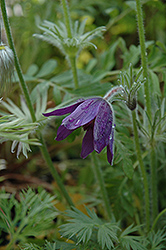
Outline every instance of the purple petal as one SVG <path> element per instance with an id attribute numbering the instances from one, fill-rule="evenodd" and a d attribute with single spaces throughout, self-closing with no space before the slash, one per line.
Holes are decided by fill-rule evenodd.
<path id="1" fill-rule="evenodd" d="M 104 147 L 108 145 L 109 141 L 109 139 L 112 129 L 113 115 L 113 111 L 111 107 L 107 102 L 103 100 L 103 101 L 100 105 L 97 116 L 96 117 L 94 125 L 94 148 L 98 154 L 99 153 L 103 150 Z"/>
<path id="2" fill-rule="evenodd" d="M 59 116 L 64 115 L 68 113 L 71 113 L 83 102 L 85 101 L 83 99 L 79 99 L 77 102 L 67 107 L 61 108 L 62 109 L 57 109 L 51 112 L 47 113 L 43 113 L 43 115 L 47 117 L 52 116 Z"/>
<path id="3" fill-rule="evenodd" d="M 93 141 L 93 127 L 89 127 L 91 128 L 87 128 L 89 129 L 87 130 L 82 142 L 82 147 L 81 156 L 83 159 L 87 157 L 92 151 L 93 153 L 94 148 Z"/>
<path id="4" fill-rule="evenodd" d="M 113 159 L 113 149 L 114 135 L 114 128 L 112 128 L 112 131 L 110 137 L 109 144 L 107 146 L 107 158 L 108 162 L 112 165 Z"/>
<path id="5" fill-rule="evenodd" d="M 77 107 L 70 115 L 63 119 L 62 124 L 63 125 L 68 129 L 71 130 L 75 129 L 88 123 L 93 120 L 96 116 L 98 112 L 98 108 L 100 104 L 103 100 L 102 98 L 92 98 L 86 100 Z"/>
<path id="6" fill-rule="evenodd" d="M 74 131 L 72 130 L 70 130 L 66 129 L 62 124 L 58 129 L 57 133 L 57 137 L 55 139 L 58 141 L 63 140 Z"/>

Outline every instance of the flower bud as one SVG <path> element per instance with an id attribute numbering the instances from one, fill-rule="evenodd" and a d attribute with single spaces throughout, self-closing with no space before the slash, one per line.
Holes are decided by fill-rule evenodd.
<path id="1" fill-rule="evenodd" d="M 136 96 L 132 96 L 134 97 L 131 99 L 128 98 L 127 102 L 126 100 L 125 102 L 128 108 L 132 111 L 136 108 L 137 102 Z"/>
<path id="2" fill-rule="evenodd" d="M 140 68 L 140 69 L 136 75 L 137 76 L 133 77 L 133 69 L 131 64 L 130 63 L 129 70 L 130 74 L 129 74 L 126 72 L 123 73 L 121 72 L 119 81 L 121 85 L 120 87 L 123 88 L 123 92 L 121 95 L 121 99 L 124 101 L 128 108 L 132 111 L 136 108 L 137 104 L 137 92 L 139 89 L 143 84 L 146 80 L 145 78 L 141 80 L 140 79 L 141 73 L 142 75 L 143 68 Z"/>
<path id="3" fill-rule="evenodd" d="M 12 50 L 7 46 L 1 43 L 0 46 L 0 92 L 5 92 L 10 89 L 9 86 L 11 82 L 12 74 L 13 76 L 14 66 L 14 55 Z"/>

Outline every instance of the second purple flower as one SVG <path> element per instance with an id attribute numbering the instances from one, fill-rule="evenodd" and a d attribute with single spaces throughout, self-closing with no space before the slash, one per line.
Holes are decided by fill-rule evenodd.
<path id="1" fill-rule="evenodd" d="M 42 114 L 47 117 L 52 116 L 59 116 L 70 113 L 72 113 L 62 120 L 62 123 L 58 129 L 57 134 L 56 140 L 59 141 L 65 139 L 69 135 L 76 129 L 82 126 L 86 132 L 82 142 L 82 147 L 81 156 L 84 160 L 89 154 L 95 150 L 99 154 L 107 145 L 107 158 L 109 163 L 112 164 L 113 158 L 113 151 L 114 133 L 113 110 L 111 105 L 104 99 L 100 97 L 95 97 L 88 99 L 83 100 L 83 99 L 79 100 L 75 103 L 67 107 L 61 108 L 48 113 Z"/>

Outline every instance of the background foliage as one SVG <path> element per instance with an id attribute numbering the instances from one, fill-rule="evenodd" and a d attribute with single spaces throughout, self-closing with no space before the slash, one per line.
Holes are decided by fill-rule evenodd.
<path id="1" fill-rule="evenodd" d="M 38 27 L 45 19 L 58 24 L 59 20 L 63 21 L 63 11 L 59 1 L 46 0 L 25 0 L 23 1 L 7 1 L 9 18 L 16 49 L 31 96 L 37 118 L 36 123 L 32 123 L 29 111 L 22 96 L 18 78 L 15 73 L 12 88 L 7 95 L 3 93 L 0 110 L 1 117 L 0 122 L 0 165 L 1 175 L 0 180 L 1 192 L 0 245 L 6 245 L 9 241 L 9 232 L 13 230 L 13 235 L 17 235 L 20 229 L 23 235 L 16 240 L 15 249 L 20 244 L 21 249 L 100 249 L 155 249 L 166 249 L 165 223 L 166 218 L 164 213 L 158 221 L 154 231 L 144 232 L 144 194 L 134 144 L 131 111 L 121 102 L 113 102 L 116 125 L 114 166 L 110 166 L 106 160 L 106 151 L 104 150 L 98 157 L 101 166 L 105 184 L 117 223 L 108 222 L 98 184 L 95 177 L 92 161 L 90 157 L 82 160 L 80 156 L 83 131 L 79 129 L 73 133 L 66 139 L 59 143 L 54 140 L 58 128 L 63 117 L 47 120 L 41 115 L 45 111 L 59 106 L 65 106 L 73 100 L 83 97 L 94 96 L 103 96 L 109 89 L 118 84 L 118 80 L 121 71 L 128 71 L 131 62 L 136 74 L 141 64 L 141 52 L 138 38 L 135 1 L 79 0 L 69 0 L 71 19 L 75 22 L 87 18 L 85 32 L 88 32 L 100 26 L 106 26 L 106 30 L 103 34 L 103 39 L 96 37 L 92 41 L 98 48 L 84 48 L 79 54 L 77 60 L 79 87 L 74 89 L 72 72 L 65 57 L 59 49 L 33 36 L 42 33 Z M 145 0 L 143 6 L 149 78 L 151 91 L 152 105 L 152 123 L 144 110 L 145 105 L 143 87 L 138 92 L 138 111 L 137 122 L 142 153 L 142 157 L 148 174 L 149 170 L 150 145 L 152 137 L 157 157 L 156 161 L 158 176 L 158 199 L 159 213 L 166 208 L 166 191 L 165 187 L 166 171 L 166 149 L 165 145 L 166 139 L 165 104 L 166 86 L 166 24 L 165 20 L 166 6 L 165 1 Z M 39 142 L 33 134 L 42 131 L 54 165 L 61 177 L 76 207 L 73 211 L 68 209 L 67 214 L 62 214 L 68 207 L 39 152 Z M 32 197 L 43 206 L 33 205 L 42 209 L 39 216 L 32 207 L 25 206 L 27 200 L 33 202 Z M 29 189 L 20 193 L 21 189 L 30 186 L 35 190 Z M 7 43 L 4 30 L 2 41 Z M 53 199 L 47 192 L 57 195 Z M 31 212 L 35 217 L 36 221 L 32 221 Z M 45 218 L 43 213 L 48 213 L 50 217 Z M 6 136 L 12 131 L 12 138 Z M 46 220 L 46 228 L 41 223 Z M 61 239 L 60 235 L 71 240 Z M 53 207 L 52 199 L 57 202 Z M 39 186 L 47 190 L 42 192 Z M 3 216 L 5 211 L 5 221 Z M 34 233 L 30 230 L 34 228 Z"/>

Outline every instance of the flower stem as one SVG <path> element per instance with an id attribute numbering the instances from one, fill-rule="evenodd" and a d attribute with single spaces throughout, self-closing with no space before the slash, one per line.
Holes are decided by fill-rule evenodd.
<path id="1" fill-rule="evenodd" d="M 151 106 L 150 93 L 148 77 L 148 73 L 147 58 L 146 53 L 145 38 L 145 34 L 143 20 L 143 16 L 142 9 L 141 0 L 136 0 L 136 6 L 137 16 L 138 26 L 139 38 L 141 50 L 141 58 L 143 70 L 143 77 L 146 78 L 146 81 L 144 85 L 145 98 L 146 104 L 147 112 L 151 120 Z"/>
<path id="2" fill-rule="evenodd" d="M 12 36 L 8 19 L 6 9 L 5 0 L 2 0 L 0 1 L 2 14 L 4 22 L 5 28 L 7 34 L 8 42 L 14 54 L 15 60 L 15 65 L 16 69 L 20 82 L 22 88 L 28 107 L 30 111 L 33 122 L 36 121 L 35 112 L 31 101 L 26 83 L 23 76 L 21 68 L 16 52 Z M 42 144 L 41 151 L 42 154 L 44 159 L 48 166 L 52 174 L 67 202 L 69 206 L 74 206 L 73 202 L 71 201 L 70 197 L 65 188 L 56 170 L 53 165 L 52 161 L 48 152 L 43 138 L 41 134 L 40 137 L 40 139 Z"/>
<path id="3" fill-rule="evenodd" d="M 151 186 L 152 202 L 151 200 L 152 204 L 152 220 L 154 221 L 158 213 L 158 201 L 157 184 L 157 175 L 156 158 L 156 154 L 155 149 L 153 145 L 151 145 L 150 159 L 151 161 L 150 168 L 151 166 L 151 175 L 150 173 L 151 181 Z"/>
<path id="4" fill-rule="evenodd" d="M 101 169 L 100 162 L 99 162 L 95 153 L 92 153 L 92 157 L 93 167 L 97 180 L 99 184 L 101 193 L 105 207 L 107 214 L 109 218 L 110 219 L 115 220 L 111 207 L 110 202 L 108 196 L 107 190 L 106 190 L 104 181 L 103 174 Z"/>
<path id="5" fill-rule="evenodd" d="M 66 29 L 67 29 L 68 38 L 72 38 L 72 29 L 71 20 L 70 16 L 69 9 L 68 5 L 67 0 L 61 0 L 62 5 L 63 9 L 64 16 Z M 72 71 L 73 77 L 75 88 L 75 89 L 78 88 L 78 77 L 76 65 L 76 56 L 72 56 L 68 55 L 69 60 Z"/>
<path id="6" fill-rule="evenodd" d="M 2 26 L 1 28 L 2 23 L 1 14 L 0 15 L 0 45 L 2 42 Z"/>
<path id="7" fill-rule="evenodd" d="M 145 167 L 143 162 L 142 157 L 139 141 L 138 130 L 137 131 L 136 117 L 136 113 L 134 109 L 132 112 L 132 119 L 134 134 L 135 145 L 137 157 L 140 166 L 141 174 L 143 179 L 143 183 L 145 195 L 145 207 L 146 225 L 146 229 L 148 233 L 150 226 L 150 203 L 149 194 L 148 181 Z"/>
<path id="8" fill-rule="evenodd" d="M 72 31 L 71 20 L 69 12 L 69 8 L 66 0 L 61 0 L 62 5 L 63 9 L 64 16 L 66 28 L 67 28 L 68 37 L 71 38 L 72 38 Z"/>
<path id="9" fill-rule="evenodd" d="M 72 71 L 74 83 L 75 89 L 77 89 L 79 85 L 78 84 L 78 77 L 76 65 L 76 57 L 69 57 L 70 63 L 70 64 Z"/>
<path id="10" fill-rule="evenodd" d="M 31 114 L 32 120 L 34 123 L 36 120 L 35 113 L 33 108 L 28 89 L 26 83 L 25 83 L 21 68 L 19 62 L 16 52 L 13 40 L 9 23 L 6 10 L 5 0 L 1 0 L 0 2 L 1 6 L 2 15 L 6 32 L 8 40 L 9 45 L 12 50 L 14 54 L 15 66 L 20 82 L 22 88 L 27 104 L 28 107 Z"/>
<path id="11" fill-rule="evenodd" d="M 145 98 L 146 102 L 146 108 L 148 115 L 151 121 L 152 117 L 151 107 L 150 92 L 148 78 L 148 69 L 146 52 L 145 41 L 145 34 L 143 22 L 143 16 L 142 11 L 141 0 L 136 0 L 137 17 L 138 23 L 139 38 L 140 42 L 141 50 L 141 56 L 143 71 L 143 76 L 147 79 L 144 85 Z M 156 157 L 155 155 L 156 153 L 153 147 L 153 144 L 151 144 L 150 160 L 151 166 L 150 180 L 151 184 L 150 183 L 152 194 L 152 219 L 154 220 L 157 215 L 158 211 L 157 191 L 157 180 L 156 176 L 157 172 L 157 167 L 155 162 Z"/>
<path id="12" fill-rule="evenodd" d="M 154 229 L 158 221 L 163 214 L 166 213 L 166 208 L 160 212 L 153 223 L 151 230 L 155 230 Z"/>

